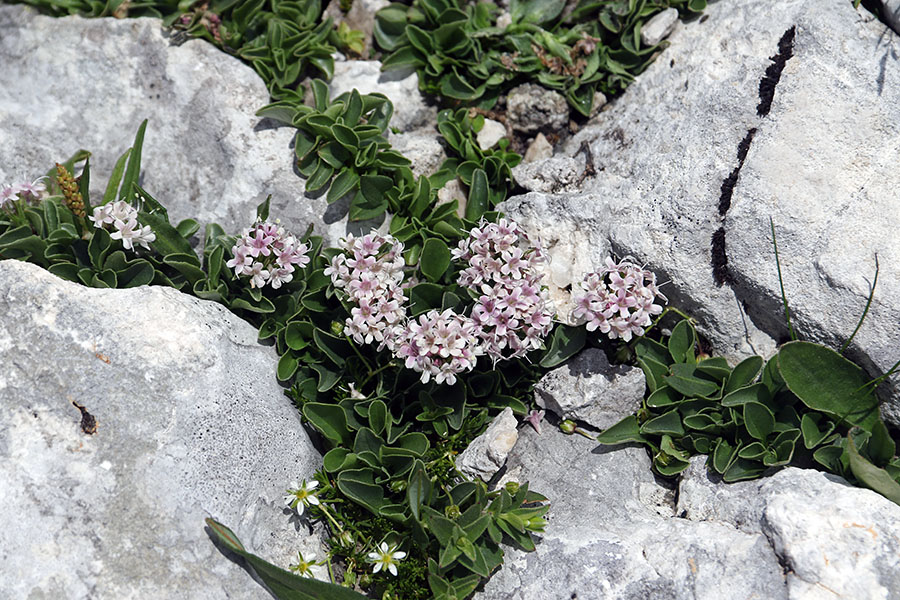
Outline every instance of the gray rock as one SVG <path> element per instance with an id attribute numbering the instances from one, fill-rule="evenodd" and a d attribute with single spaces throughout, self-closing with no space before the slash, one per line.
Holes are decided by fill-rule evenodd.
<path id="1" fill-rule="evenodd" d="M 399 134 L 389 133 L 388 140 L 394 149 L 402 154 L 412 161 L 411 168 L 416 176 L 430 176 L 438 170 L 447 157 L 435 131 L 431 129 L 420 129 L 413 131 Z"/>
<path id="2" fill-rule="evenodd" d="M 786 468 L 769 478 L 733 484 L 723 484 L 705 472 L 702 457 L 695 457 L 680 483 L 677 510 L 689 519 L 729 523 L 749 533 L 763 533 L 788 570 L 789 598 L 900 598 L 900 537 L 900 507 L 874 492 L 850 486 L 839 477 L 808 469 Z"/>
<path id="3" fill-rule="evenodd" d="M 525 152 L 523 160 L 524 163 L 529 163 L 552 157 L 553 153 L 553 147 L 544 135 L 543 133 L 538 133 Z"/>
<path id="4" fill-rule="evenodd" d="M 390 99 L 393 105 L 393 114 L 390 125 L 403 133 L 422 127 L 433 127 L 436 122 L 436 109 L 428 105 L 418 88 L 417 74 L 411 70 L 401 70 L 381 71 L 381 62 L 355 60 L 335 64 L 334 76 L 330 83 L 330 87 L 332 98 L 356 88 L 362 94 L 381 93 Z"/>
<path id="5" fill-rule="evenodd" d="M 900 33 L 900 0 L 880 0 L 881 6 L 881 11 L 880 18 L 895 32 Z"/>
<path id="6" fill-rule="evenodd" d="M 643 46 L 655 46 L 671 34 L 678 22 L 678 9 L 670 7 L 657 14 L 645 23 L 641 29 L 641 41 Z"/>
<path id="7" fill-rule="evenodd" d="M 540 130 L 547 131 L 559 130 L 566 126 L 569 120 L 569 108 L 565 96 L 536 84 L 522 84 L 510 91 L 507 98 L 507 117 L 509 125 L 515 130 L 528 133 Z"/>
<path id="8" fill-rule="evenodd" d="M 59 279 L 35 265 L 9 260 L 0 262 L 0 434 L 0 498 L 4 507 L 0 520 L 4 567 L 0 572 L 0 599 L 53 597 L 101 599 L 178 597 L 205 599 L 270 598 L 269 593 L 215 547 L 204 530 L 203 518 L 211 516 L 233 528 L 248 548 L 285 568 L 301 549 L 308 555 L 319 543 L 286 514 L 281 495 L 292 480 L 310 476 L 322 460 L 305 434 L 297 413 L 274 378 L 277 356 L 273 349 L 256 344 L 256 330 L 219 305 L 156 286 L 114 291 L 92 289 Z"/>
<path id="9" fill-rule="evenodd" d="M 635 413 L 641 406 L 646 386 L 644 374 L 640 369 L 624 365 L 611 366 L 604 352 L 590 347 L 564 365 L 550 372 L 539 381 L 535 388 L 535 398 L 538 405 L 564 418 L 580 420 L 599 429 L 606 429 L 627 416 Z"/>
<path id="10" fill-rule="evenodd" d="M 510 451 L 518 440 L 517 423 L 511 408 L 507 407 L 498 415 L 494 419 L 485 432 L 472 441 L 468 447 L 456 458 L 456 466 L 459 471 L 471 478 L 479 477 L 487 483 L 504 464 Z"/>
<path id="11" fill-rule="evenodd" d="M 477 141 L 481 150 L 487 150 L 493 148 L 502 139 L 506 136 L 506 126 L 499 122 L 491 119 L 485 119 L 482 129 L 477 134 Z"/>
<path id="12" fill-rule="evenodd" d="M 782 568 L 765 535 L 745 533 L 725 523 L 707 522 L 701 523 L 671 517 L 674 500 L 672 490 L 654 480 L 646 450 L 634 446 L 621 449 L 597 448 L 579 435 L 567 436 L 549 427 L 540 435 L 525 427 L 507 462 L 508 469 L 530 484 L 530 488 L 549 496 L 552 502 L 545 534 L 541 535 L 535 553 L 508 548 L 504 565 L 475 597 L 480 600 L 568 600 L 572 598 L 626 600 L 650 598 L 659 600 L 702 599 L 787 598 L 787 590 Z"/>
<path id="13" fill-rule="evenodd" d="M 552 156 L 532 161 L 524 161 L 512 169 L 513 179 L 521 186 L 530 191 L 549 193 L 576 192 L 582 185 L 585 179 L 585 161 L 582 155 L 576 156 Z"/>
<path id="14" fill-rule="evenodd" d="M 311 223 L 331 241 L 346 232 L 340 215 L 325 216 L 325 198 L 305 198 L 303 180 L 293 172 L 291 147 L 294 130 L 254 116 L 254 112 L 270 101 L 265 85 L 251 68 L 200 39 L 173 46 L 158 19 L 94 19 L 45 17 L 24 6 L 1 5 L 0 10 L 0 65 L 0 181 L 32 180 L 83 148 L 91 151 L 91 184 L 93 196 L 101 196 L 117 158 L 131 145 L 141 120 L 149 119 L 143 151 L 142 186 L 167 207 L 173 222 L 190 217 L 220 223 L 227 231 L 237 233 L 254 219 L 256 205 L 272 194 L 272 214 L 299 233 Z"/>
<path id="15" fill-rule="evenodd" d="M 686 23 L 669 37 L 670 46 L 609 109 L 602 112 L 553 156 L 582 157 L 582 143 L 589 146 L 596 175 L 574 191 L 566 187 L 563 194 L 531 193 L 506 201 L 502 210 L 541 237 L 549 251 L 552 294 L 561 313 L 568 310 L 566 286 L 600 263 L 607 254 L 630 255 L 656 272 L 670 301 L 693 315 L 716 352 L 735 361 L 749 354 L 770 355 L 786 335 L 768 219 L 774 217 L 787 295 L 800 337 L 834 346 L 847 339 L 864 307 L 876 251 L 882 261 L 878 290 L 867 321 L 849 354 L 875 374 L 898 360 L 900 309 L 900 248 L 894 235 L 900 215 L 892 201 L 900 176 L 891 165 L 900 119 L 890 115 L 900 95 L 897 39 L 883 24 L 862 16 L 843 0 L 793 0 L 779 3 L 711 3 L 703 19 Z M 785 67 L 776 88 L 768 78 L 762 89 L 775 91 L 767 114 L 768 92 L 760 97 L 760 81 L 776 71 L 772 57 L 780 54 Z M 900 407 L 895 390 L 884 414 L 894 423 L 900 422 Z M 738 181 L 729 197 L 731 180 Z"/>

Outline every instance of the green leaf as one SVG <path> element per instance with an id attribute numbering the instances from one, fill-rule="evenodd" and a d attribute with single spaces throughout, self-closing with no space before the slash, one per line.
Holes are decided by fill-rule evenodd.
<path id="1" fill-rule="evenodd" d="M 722 405 L 728 407 L 734 407 L 743 405 L 748 402 L 757 402 L 763 404 L 769 403 L 771 396 L 768 389 L 763 383 L 757 383 L 752 385 L 738 389 L 726 395 L 722 400 Z"/>
<path id="2" fill-rule="evenodd" d="M 465 211 L 465 219 L 477 222 L 491 207 L 489 198 L 490 192 L 488 177 L 485 171 L 479 168 L 473 171 L 470 186 L 468 198 Z"/>
<path id="3" fill-rule="evenodd" d="M 302 411 L 305 418 L 328 439 L 334 443 L 349 447 L 351 442 L 351 433 L 347 425 L 346 415 L 343 409 L 339 406 L 331 404 L 307 402 L 303 407 Z"/>
<path id="4" fill-rule="evenodd" d="M 120 157 L 116 162 L 109 180 L 106 187 L 101 204 L 106 204 L 116 200 L 117 193 L 125 170 L 126 163 L 132 150 L 128 148 Z"/>
<path id="5" fill-rule="evenodd" d="M 710 397 L 716 394 L 719 390 L 719 386 L 715 383 L 708 380 L 699 378 L 694 376 L 696 369 L 694 365 L 678 363 L 671 366 L 672 375 L 665 377 L 664 382 L 679 392 L 688 397 Z"/>
<path id="6" fill-rule="evenodd" d="M 743 414 L 746 428 L 749 434 L 754 438 L 758 440 L 764 441 L 775 428 L 775 418 L 771 411 L 764 405 L 757 402 L 745 402 L 743 409 Z"/>
<path id="7" fill-rule="evenodd" d="M 856 478 L 867 487 L 881 494 L 896 504 L 900 504 L 900 485 L 883 469 L 877 467 L 861 456 L 852 437 L 848 433 L 847 440 L 847 447 L 850 469 Z"/>
<path id="8" fill-rule="evenodd" d="M 433 309 L 440 309 L 442 303 L 443 293 L 443 287 L 433 283 L 421 283 L 411 288 L 409 293 L 410 303 L 410 313 L 413 317 Z"/>
<path id="9" fill-rule="evenodd" d="M 606 445 L 614 445 L 631 442 L 647 443 L 647 440 L 641 434 L 641 430 L 636 416 L 630 415 L 608 428 L 596 437 L 596 441 L 601 444 Z"/>
<path id="10" fill-rule="evenodd" d="M 680 416 L 677 410 L 672 410 L 668 412 L 647 421 L 641 426 L 640 430 L 641 434 L 666 434 L 670 435 L 681 436 L 685 433 Z"/>
<path id="11" fill-rule="evenodd" d="M 870 460 L 877 466 L 884 466 L 894 457 L 896 450 L 896 445 L 882 420 L 878 419 L 872 429 L 872 434 L 866 446 L 866 452 Z"/>
<path id="12" fill-rule="evenodd" d="M 723 481 L 728 482 L 733 482 L 757 478 L 765 472 L 767 467 L 757 462 L 741 458 L 737 458 L 725 472 L 723 475 Z"/>
<path id="13" fill-rule="evenodd" d="M 133 185 L 138 183 L 138 179 L 140 174 L 142 146 L 146 128 L 148 121 L 145 119 L 140 125 L 133 144 L 131 150 L 119 193 L 119 199 L 122 200 L 130 201 L 129 193 L 131 194 Z"/>
<path id="14" fill-rule="evenodd" d="M 384 498 L 384 490 L 381 486 L 374 483 L 374 473 L 370 468 L 345 470 L 337 476 L 337 485 L 341 492 L 349 498 L 367 509 L 372 513 L 376 515 L 380 514 L 380 510 L 391 503 Z"/>
<path id="15" fill-rule="evenodd" d="M 805 413 L 801 420 L 801 430 L 805 447 L 811 450 L 821 443 L 831 434 L 834 429 L 834 423 L 829 420 L 826 416 L 819 413 Z M 825 426 L 823 430 L 819 430 L 819 426 L 823 422 Z"/>
<path id="16" fill-rule="evenodd" d="M 688 320 L 684 319 L 679 322 L 673 330 L 668 342 L 668 348 L 673 360 L 677 363 L 691 363 L 696 362 L 694 354 L 694 349 L 696 341 L 696 334 L 693 327 Z"/>
<path id="17" fill-rule="evenodd" d="M 586 342 L 586 329 L 582 326 L 558 325 L 553 331 L 549 348 L 540 361 L 540 366 L 547 368 L 553 368 L 565 362 L 579 352 L 584 346 Z"/>
<path id="18" fill-rule="evenodd" d="M 424 464 L 421 460 L 416 460 L 409 477 L 407 489 L 407 498 L 410 508 L 412 514 L 415 519 L 420 519 L 420 510 L 422 506 L 430 503 L 433 492 L 433 485 L 429 476 L 427 475 Z"/>
<path id="19" fill-rule="evenodd" d="M 246 560 L 248 564 L 257 574 L 262 581 L 274 594 L 280 600 L 365 600 L 366 597 L 345 587 L 296 575 L 277 567 L 246 550 L 236 535 L 229 528 L 208 517 L 205 521 L 217 540 L 234 553 Z"/>
<path id="20" fill-rule="evenodd" d="M 359 176 L 356 171 L 348 167 L 344 167 L 334 179 L 329 190 L 326 198 L 328 203 L 330 204 L 338 200 L 347 194 L 357 189 L 359 182 Z"/>
<path id="21" fill-rule="evenodd" d="M 878 401 L 871 386 L 866 386 L 869 380 L 861 368 L 825 346 L 808 342 L 795 341 L 784 344 L 776 357 L 778 368 L 788 388 L 809 408 L 825 413 L 870 432 L 879 420 Z"/>
<path id="22" fill-rule="evenodd" d="M 294 374 L 299 366 L 298 360 L 290 351 L 280 357 L 277 367 L 277 378 L 281 381 L 288 381 Z"/>
<path id="23" fill-rule="evenodd" d="M 446 243 L 439 239 L 435 238 L 429 238 L 424 245 L 420 261 L 420 267 L 421 271 L 430 281 L 438 281 L 446 271 L 450 264 L 451 258 L 451 253 L 449 248 Z"/>
<path id="24" fill-rule="evenodd" d="M 751 356 L 740 363 L 735 367 L 728 379 L 724 391 L 726 395 L 740 388 L 747 386 L 755 381 L 764 363 L 762 357 L 758 356 Z"/>

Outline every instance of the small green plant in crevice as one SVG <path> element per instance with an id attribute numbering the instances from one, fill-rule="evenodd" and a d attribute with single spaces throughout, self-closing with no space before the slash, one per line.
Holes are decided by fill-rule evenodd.
<path id="1" fill-rule="evenodd" d="M 414 0 L 410 6 L 394 3 L 378 12 L 374 33 L 376 42 L 389 54 L 384 61 L 384 69 L 414 67 L 418 71 L 420 89 L 450 100 L 476 104 L 489 109 L 505 91 L 516 84 L 531 81 L 563 93 L 573 108 L 586 117 L 593 110 L 595 90 L 611 96 L 623 89 L 651 62 L 657 47 L 641 47 L 640 28 L 653 15 L 670 6 L 692 14 L 705 9 L 706 0 L 656 0 L 580 1 L 569 15 L 564 13 L 565 3 L 561 0 L 512 0 L 505 24 L 496 5 L 485 2 L 466 4 L 453 0 Z"/>
<path id="2" fill-rule="evenodd" d="M 507 137 L 500 140 L 496 149 L 482 150 L 476 138 L 478 133 L 484 125 L 485 116 L 461 107 L 455 110 L 445 109 L 438 114 L 437 127 L 448 148 L 449 158 L 442 164 L 439 176 L 456 176 L 470 189 L 470 198 L 466 205 L 466 219 L 477 220 L 484 212 L 493 210 L 497 205 L 507 198 L 512 178 L 511 169 L 520 163 L 522 159 L 521 155 L 508 150 L 510 141 Z"/>

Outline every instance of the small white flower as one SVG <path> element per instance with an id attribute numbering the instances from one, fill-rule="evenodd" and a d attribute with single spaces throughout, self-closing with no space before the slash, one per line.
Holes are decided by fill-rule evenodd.
<path id="1" fill-rule="evenodd" d="M 298 516 L 302 516 L 305 508 L 310 505 L 318 505 L 319 501 L 313 492 L 318 486 L 319 481 L 313 480 L 308 482 L 304 479 L 302 485 L 294 481 L 284 497 L 284 501 L 288 507 L 296 510 Z"/>
<path id="2" fill-rule="evenodd" d="M 396 551 L 396 545 L 388 546 L 386 542 L 382 542 L 376 551 L 368 553 L 368 561 L 374 564 L 373 573 L 377 573 L 383 568 L 389 571 L 392 575 L 397 576 L 398 573 L 396 565 L 399 561 L 406 557 L 408 553 L 401 551 Z"/>
<path id="3" fill-rule="evenodd" d="M 311 570 L 311 567 L 318 565 L 322 563 L 316 561 L 316 556 L 314 552 L 309 560 L 304 559 L 302 552 L 298 551 L 298 563 L 296 564 L 289 565 L 289 570 L 294 572 L 303 577 L 314 578 L 314 575 Z"/>

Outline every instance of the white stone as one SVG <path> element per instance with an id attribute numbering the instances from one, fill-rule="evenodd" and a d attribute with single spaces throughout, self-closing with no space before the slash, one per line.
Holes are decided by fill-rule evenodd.
<path id="1" fill-rule="evenodd" d="M 263 587 L 216 548 L 204 530 L 204 518 L 212 517 L 231 527 L 251 551 L 285 568 L 300 549 L 306 553 L 318 549 L 318 539 L 291 523 L 281 496 L 291 481 L 309 478 L 322 461 L 304 430 L 298 413 L 274 377 L 278 358 L 273 348 L 258 345 L 256 330 L 221 306 L 161 286 L 104 291 L 61 280 L 35 265 L 9 260 L 0 263 L 0 339 L 9 338 L 12 344 L 0 343 L 0 373 L 8 385 L 0 389 L 0 504 L 0 541 L 5 557 L 0 574 L 0 598 L 54 597 L 104 599 L 173 597 L 204 599 L 270 597 Z"/>
<path id="2" fill-rule="evenodd" d="M 390 99 L 393 105 L 393 114 L 390 125 L 404 132 L 427 126 L 434 126 L 436 119 L 436 109 L 428 105 L 418 88 L 418 78 L 413 70 L 401 70 L 381 71 L 381 62 L 374 60 L 367 61 L 355 60 L 335 64 L 334 76 L 330 83 L 331 97 L 356 89 L 362 94 L 381 93 Z"/>
<path id="3" fill-rule="evenodd" d="M 159 19 L 83 19 L 79 17 L 51 18 L 22 5 L 0 5 L 0 158 L 0 182 L 35 179 L 82 148 L 91 151 L 91 190 L 95 202 L 102 194 L 117 158 L 132 144 L 141 121 L 149 119 L 144 141 L 141 186 L 167 207 L 173 223 L 189 217 L 220 224 L 230 233 L 237 233 L 253 221 L 257 204 L 272 194 L 271 214 L 301 234 L 311 222 L 332 244 L 345 233 L 344 219 L 337 215 L 323 218 L 327 206 L 324 197 L 305 198 L 303 181 L 292 169 L 294 129 L 255 116 L 254 112 L 271 101 L 265 85 L 251 67 L 200 39 L 173 46 Z"/>
<path id="4" fill-rule="evenodd" d="M 553 153 L 553 147 L 544 135 L 543 133 L 538 133 L 533 140 L 526 151 L 523 160 L 524 163 L 529 163 L 552 157 Z"/>
<path id="5" fill-rule="evenodd" d="M 506 126 L 499 122 L 491 119 L 485 119 L 482 128 L 477 134 L 476 139 L 479 145 L 482 150 L 488 150 L 496 146 L 498 142 L 506 136 Z"/>
<path id="6" fill-rule="evenodd" d="M 394 150 L 399 152 L 412 161 L 411 168 L 414 174 L 418 176 L 429 176 L 436 172 L 447 158 L 436 131 L 427 128 L 403 133 L 389 133 L 388 140 Z"/>
<path id="7" fill-rule="evenodd" d="M 676 8 L 671 7 L 662 11 L 643 24 L 641 31 L 641 41 L 643 46 L 654 46 L 658 44 L 672 33 L 678 21 L 679 14 Z"/>
<path id="8" fill-rule="evenodd" d="M 535 387 L 535 399 L 538 405 L 554 412 L 562 418 L 580 420 L 599 429 L 606 429 L 627 416 L 633 414 L 641 407 L 645 390 L 645 377 L 640 369 L 625 365 L 611 366 L 603 350 L 590 348 L 583 351 L 572 360 L 545 375 Z"/>
<path id="9" fill-rule="evenodd" d="M 507 407 L 498 415 L 494 419 L 485 432 L 476 438 L 456 459 L 456 466 L 459 471 L 472 478 L 479 477 L 486 482 L 503 466 L 510 451 L 518 440 L 517 423 L 511 408 Z"/>

